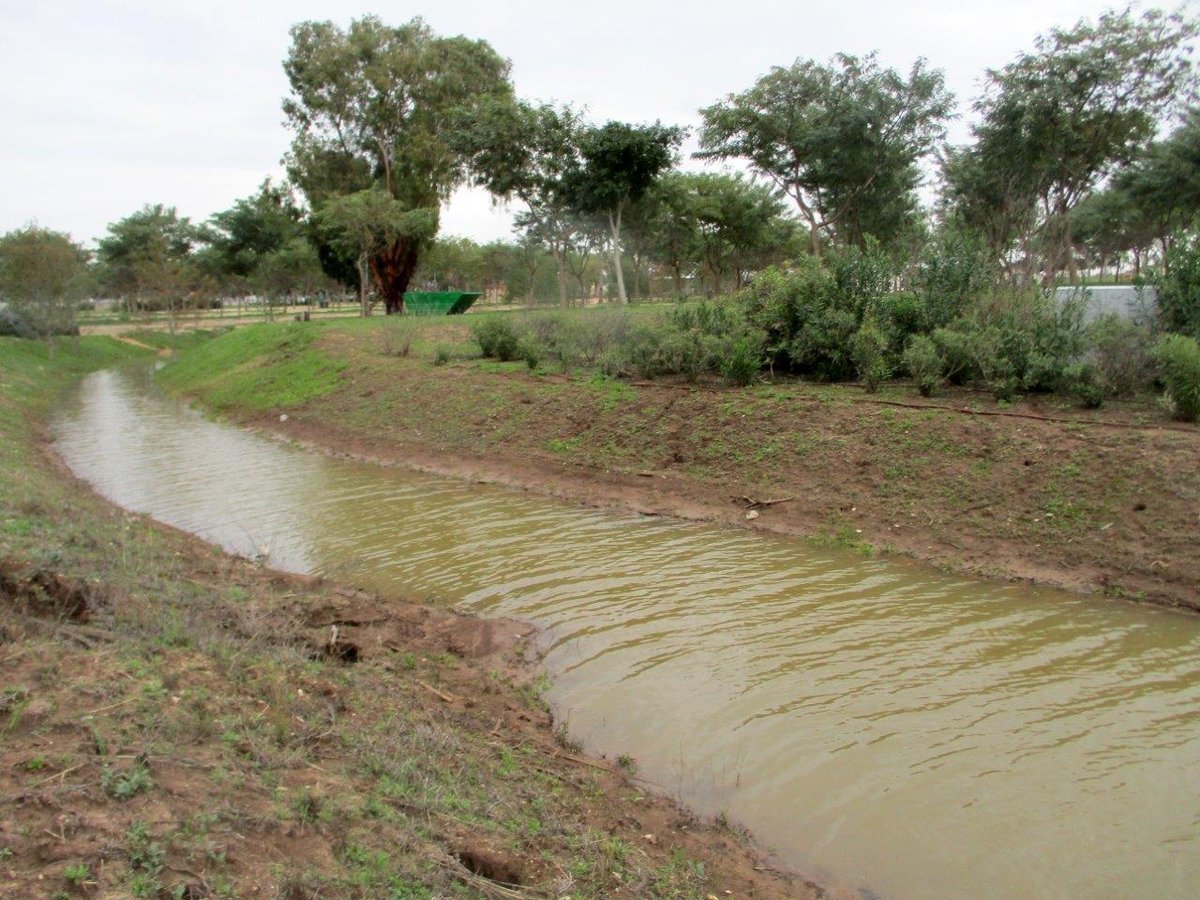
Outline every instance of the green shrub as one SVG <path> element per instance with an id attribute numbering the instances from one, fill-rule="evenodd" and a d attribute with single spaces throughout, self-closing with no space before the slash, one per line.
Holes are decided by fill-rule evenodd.
<path id="1" fill-rule="evenodd" d="M 450 362 L 451 356 L 451 349 L 446 345 L 443 344 L 436 347 L 433 362 L 434 366 L 443 366 Z"/>
<path id="2" fill-rule="evenodd" d="M 1200 231 L 1187 234 L 1177 234 L 1170 243 L 1166 256 L 1166 274 L 1159 279 L 1157 301 L 1159 322 L 1161 329 L 1200 339 Z"/>
<path id="3" fill-rule="evenodd" d="M 891 376 L 892 370 L 888 355 L 888 340 L 882 329 L 872 320 L 868 320 L 860 327 L 851 340 L 850 349 L 859 377 L 868 393 L 874 393 L 880 384 Z"/>
<path id="4" fill-rule="evenodd" d="M 889 339 L 894 353 L 899 353 L 912 335 L 924 333 L 926 316 L 921 298 L 916 294 L 908 292 L 893 292 L 878 299 L 876 306 L 876 314 Z"/>
<path id="5" fill-rule="evenodd" d="M 827 263 L 813 257 L 803 257 L 787 270 L 771 269 L 759 274 L 739 297 L 748 328 L 759 333 L 769 366 L 829 380 L 843 380 L 854 376 L 856 371 L 851 342 L 867 317 L 876 318 L 885 339 L 899 347 L 903 335 L 915 314 L 912 298 L 888 296 L 893 275 L 891 261 L 872 242 L 867 248 L 842 251 Z"/>
<path id="6" fill-rule="evenodd" d="M 739 297 L 747 323 L 762 333 L 768 360 L 772 366 L 802 370 L 809 362 L 807 354 L 809 345 L 816 347 L 825 343 L 819 340 L 806 340 L 797 345 L 797 336 L 812 326 L 813 321 L 822 315 L 824 310 L 835 305 L 837 297 L 837 283 L 832 272 L 817 258 L 803 257 L 790 270 L 771 268 L 757 275 Z M 802 359 L 793 358 L 798 351 Z M 858 326 L 855 321 L 850 333 Z"/>
<path id="7" fill-rule="evenodd" d="M 1019 388 L 1028 391 L 1053 391 L 1062 384 L 1066 367 L 1081 356 L 1085 345 L 1083 318 L 1086 306 L 1086 296 L 1077 295 L 1062 301 L 1040 290 L 1021 291 L 993 291 L 980 299 L 970 313 L 970 320 L 981 333 L 976 355 L 988 354 L 1016 381 Z M 985 371 L 985 380 L 992 380 Z"/>
<path id="8" fill-rule="evenodd" d="M 1200 417 L 1200 346 L 1194 338 L 1185 335 L 1171 334 L 1161 339 L 1155 348 L 1155 355 L 1162 369 L 1163 379 L 1166 385 L 1166 399 L 1174 417 L 1182 421 L 1194 422 Z"/>
<path id="9" fill-rule="evenodd" d="M 521 320 L 521 330 L 524 337 L 532 340 L 542 347 L 550 347 L 556 344 L 569 329 L 569 321 L 563 314 L 554 312 L 535 312 Z"/>
<path id="10" fill-rule="evenodd" d="M 850 378 L 856 373 L 849 343 L 860 326 L 852 313 L 830 306 L 814 311 L 786 348 L 793 367 L 799 371 L 819 378 L 836 381 Z"/>
<path id="11" fill-rule="evenodd" d="M 520 353 L 520 340 L 510 319 L 492 316 L 472 325 L 473 337 L 479 345 L 483 356 L 487 358 L 493 358 L 503 361 L 510 361 L 518 358 Z"/>
<path id="12" fill-rule="evenodd" d="M 923 318 L 922 331 L 931 331 L 948 325 L 966 312 L 973 299 L 987 292 L 995 281 L 995 265 L 986 249 L 985 242 L 977 235 L 955 228 L 943 228 L 923 249 L 914 280 L 914 291 L 920 298 Z"/>
<path id="13" fill-rule="evenodd" d="M 683 305 L 676 306 L 663 322 L 664 330 L 658 349 L 658 368 L 661 373 L 682 375 L 693 382 L 706 372 L 719 372 L 728 383 L 743 385 L 751 383 L 763 366 L 763 332 L 747 322 L 743 307 L 730 302 L 701 302 L 693 306 Z"/>
<path id="14" fill-rule="evenodd" d="M 927 335 L 915 335 L 909 342 L 903 354 L 903 366 L 913 379 L 921 396 L 932 397 L 942 382 L 943 362 L 933 338 Z"/>
<path id="15" fill-rule="evenodd" d="M 710 353 L 704 334 L 696 329 L 686 331 L 670 330 L 664 335 L 658 347 L 658 361 L 657 369 L 663 374 L 676 374 L 684 376 L 689 382 L 695 382 L 710 366 Z"/>
<path id="16" fill-rule="evenodd" d="M 888 295 L 892 288 L 895 267 L 893 262 L 874 238 L 868 238 L 864 247 L 851 246 L 840 251 L 832 256 L 829 263 L 836 287 L 835 307 L 844 312 L 849 312 L 860 325 L 869 314 L 875 311 L 880 300 Z"/>
<path id="17" fill-rule="evenodd" d="M 974 341 L 970 334 L 948 328 L 938 328 L 932 333 L 931 338 L 942 361 L 943 373 L 945 378 L 955 385 L 964 385 L 978 377 L 978 369 L 974 361 Z"/>
<path id="18" fill-rule="evenodd" d="M 519 350 L 519 355 L 526 363 L 530 370 L 536 370 L 540 363 L 540 354 L 538 344 L 534 341 L 527 338 L 520 341 Z"/>
<path id="19" fill-rule="evenodd" d="M 610 378 L 629 377 L 631 371 L 626 354 L 614 346 L 605 351 L 597 362 L 597 367 L 602 374 Z"/>
<path id="20" fill-rule="evenodd" d="M 1098 318 L 1087 328 L 1086 339 L 1089 345 L 1088 358 L 1094 367 L 1096 376 L 1106 387 L 1110 396 L 1121 396 L 1130 394 L 1149 385 L 1153 380 L 1156 366 L 1153 351 L 1153 335 L 1148 327 L 1128 322 L 1112 312 Z"/>
<path id="21" fill-rule="evenodd" d="M 668 317 L 668 321 L 673 328 L 679 331 L 696 331 L 704 335 L 720 336 L 744 329 L 745 321 L 742 309 L 727 301 L 703 301 L 694 305 L 680 304 L 673 308 Z"/>
<path id="22" fill-rule="evenodd" d="M 664 331 L 661 327 L 650 323 L 640 323 L 629 332 L 620 354 L 624 359 L 624 374 L 631 373 L 640 379 L 651 379 L 663 373 L 661 349 Z"/>
<path id="23" fill-rule="evenodd" d="M 751 384 L 762 367 L 762 349 L 761 340 L 749 332 L 735 337 L 719 349 L 717 355 L 717 366 L 723 378 L 731 384 L 742 386 Z"/>
<path id="24" fill-rule="evenodd" d="M 555 339 L 560 348 L 559 355 L 571 363 L 589 366 L 595 365 L 608 351 L 622 346 L 628 339 L 633 326 L 629 313 L 625 309 L 594 311 L 583 317 L 567 320 L 564 327 Z"/>
<path id="25" fill-rule="evenodd" d="M 933 338 L 943 358 L 946 376 L 956 384 L 980 378 L 1000 400 L 1010 400 L 1018 391 L 1052 391 L 1066 385 L 1066 369 L 1082 357 L 1086 344 L 1083 322 L 1085 298 L 1081 296 L 1060 301 L 1042 291 L 995 290 L 976 298 L 964 315 L 949 326 L 933 331 Z"/>
<path id="26" fill-rule="evenodd" d="M 567 371 L 576 360 L 577 354 L 572 342 L 572 330 L 570 320 L 561 314 L 550 312 L 538 312 L 518 320 L 518 332 L 521 350 L 520 355 L 528 363 L 531 355 L 536 356 L 539 361 L 530 367 L 535 369 L 544 357 L 560 364 Z"/>
<path id="27" fill-rule="evenodd" d="M 1112 391 L 1102 374 L 1094 364 L 1089 362 L 1072 364 L 1065 371 L 1065 382 L 1070 392 L 1087 408 L 1095 409 L 1101 407 Z"/>
<path id="28" fill-rule="evenodd" d="M 1019 373 L 1013 359 L 1013 347 L 1004 340 L 1005 335 L 999 327 L 990 326 L 981 330 L 970 333 L 968 343 L 973 363 L 987 389 L 992 392 L 997 401 L 1008 402 L 1014 399 L 1020 386 Z M 1023 336 L 1019 333 L 1009 335 L 1018 339 Z"/>

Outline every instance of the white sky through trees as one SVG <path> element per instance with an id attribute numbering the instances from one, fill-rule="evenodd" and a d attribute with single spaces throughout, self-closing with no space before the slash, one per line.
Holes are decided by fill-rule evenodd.
<path id="1" fill-rule="evenodd" d="M 1114 5 L 1084 0 L 918 0 L 908 3 L 873 0 L 749 0 L 692 3 L 621 0 L 584 4 L 538 0 L 455 0 L 399 2 L 377 0 L 373 6 L 304 0 L 207 0 L 203 2 L 0 0 L 0 234 L 33 221 L 90 245 L 109 224 L 148 203 L 164 203 L 197 222 L 254 192 L 265 176 L 282 177 L 280 160 L 291 142 L 280 107 L 288 86 L 282 68 L 292 23 L 306 19 L 330 19 L 341 25 L 370 12 L 395 25 L 421 14 L 436 32 L 485 39 L 513 64 L 513 80 L 519 97 L 586 106 L 589 118 L 697 126 L 700 108 L 748 87 L 773 65 L 789 65 L 798 57 L 826 60 L 839 50 L 860 56 L 878 48 L 882 64 L 906 71 L 919 55 L 944 72 L 961 114 L 950 130 L 953 142 L 966 140 L 970 101 L 978 94 L 985 69 L 1002 66 L 1053 26 L 1069 27 Z M 480 192 L 462 192 L 443 214 L 441 234 L 489 240 L 509 237 L 509 217 Z M 1187 11 L 1200 16 L 1200 2 L 1191 0 Z"/>

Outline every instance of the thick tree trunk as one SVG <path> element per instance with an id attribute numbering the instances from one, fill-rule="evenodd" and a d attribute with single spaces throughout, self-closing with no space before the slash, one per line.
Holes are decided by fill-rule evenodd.
<path id="1" fill-rule="evenodd" d="M 565 251 L 560 247 L 555 247 L 553 254 L 556 265 L 556 272 L 560 307 L 565 308 L 568 306 L 567 286 L 566 257 Z"/>
<path id="2" fill-rule="evenodd" d="M 1070 284 L 1078 283 L 1079 275 L 1074 247 L 1071 237 L 1069 220 L 1065 203 L 1059 209 L 1062 249 L 1065 266 Z"/>
<path id="3" fill-rule="evenodd" d="M 1065 248 L 1068 278 L 1069 281 L 1072 285 L 1078 283 L 1079 277 L 1079 273 L 1073 248 L 1069 243 Z"/>
<path id="4" fill-rule="evenodd" d="M 608 216 L 611 231 L 613 264 L 615 269 L 615 276 L 618 292 L 618 302 L 624 304 L 628 303 L 626 292 L 621 261 L 620 236 L 621 214 L 621 207 L 617 206 L 615 219 L 611 211 Z"/>
<path id="5" fill-rule="evenodd" d="M 388 315 L 404 312 L 403 294 L 408 287 L 417 265 L 419 257 L 419 242 L 415 240 L 401 240 L 372 257 L 371 264 L 373 274 Z"/>
<path id="6" fill-rule="evenodd" d="M 359 296 L 361 316 L 364 318 L 370 316 L 370 303 L 368 297 L 369 264 L 367 254 L 363 253 L 358 257 L 357 263 L 357 267 L 359 279 Z"/>

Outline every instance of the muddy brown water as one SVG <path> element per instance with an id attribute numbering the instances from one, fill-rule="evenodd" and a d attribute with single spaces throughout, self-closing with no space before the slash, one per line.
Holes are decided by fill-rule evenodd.
<path id="1" fill-rule="evenodd" d="M 265 553 L 273 566 L 529 620 L 545 628 L 541 646 L 555 683 L 548 697 L 573 734 L 598 753 L 634 755 L 640 775 L 708 814 L 724 813 L 750 829 L 785 862 L 811 875 L 858 886 L 882 898 L 1185 897 L 1200 885 L 1200 618 L 1057 592 L 949 578 L 915 566 L 816 549 L 799 540 L 697 524 L 590 511 L 491 486 L 326 458 L 214 422 L 155 391 L 143 374 L 108 371 L 91 375 L 56 424 L 58 449 L 71 468 L 110 499 L 243 554 Z"/>

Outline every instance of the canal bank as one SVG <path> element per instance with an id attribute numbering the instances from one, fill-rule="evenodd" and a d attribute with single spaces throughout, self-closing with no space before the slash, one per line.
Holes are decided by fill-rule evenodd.
<path id="1" fill-rule="evenodd" d="M 0 893 L 7 897 L 134 895 L 341 897 L 458 895 L 482 897 L 569 896 L 815 896 L 803 881 L 779 876 L 736 835 L 655 797 L 612 760 L 588 759 L 555 739 L 534 675 L 496 626 L 389 599 L 370 598 L 371 622 L 362 616 L 363 595 L 334 583 L 282 575 L 99 499 L 45 453 L 43 421 L 82 372 L 145 353 L 108 339 L 86 338 L 47 357 L 44 345 L 0 339 L 0 728 Z M 350 651 L 356 627 L 381 638 Z"/>
<path id="2" fill-rule="evenodd" d="M 549 697 L 574 738 L 611 755 L 632 752 L 643 775 L 703 810 L 745 822 L 793 863 L 891 897 L 1175 895 L 1194 878 L 1196 765 L 1200 638 L 1196 618 L 1127 604 L 932 575 L 928 570 L 767 534 L 580 510 L 496 488 L 318 457 L 204 419 L 169 399 L 105 372 L 85 385 L 80 407 L 64 421 L 60 446 L 66 458 L 110 496 L 245 553 L 262 552 L 277 564 L 537 622 L 544 627 L 540 648 L 555 679 Z"/>
<path id="3" fill-rule="evenodd" d="M 632 384 L 586 372 L 530 371 L 525 364 L 481 360 L 464 323 L 363 321 L 333 325 L 262 328 L 234 332 L 186 354 L 162 376 L 165 385 L 224 415 L 340 454 L 490 480 L 593 505 L 704 520 L 805 537 L 816 544 L 919 560 L 945 571 L 986 578 L 1031 582 L 1172 607 L 1200 608 L 1200 466 L 1200 428 L 1172 422 L 1148 397 L 1090 412 L 1044 396 L 1000 406 L 986 394 L 958 389 L 926 401 L 895 385 L 868 396 L 856 386 L 784 382 L 737 388 L 658 381 Z"/>

